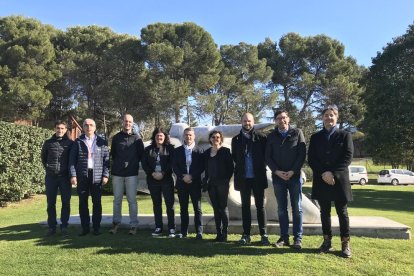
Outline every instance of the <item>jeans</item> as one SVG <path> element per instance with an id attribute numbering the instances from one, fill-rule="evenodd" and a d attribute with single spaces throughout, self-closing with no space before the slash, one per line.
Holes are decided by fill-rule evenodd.
<path id="1" fill-rule="evenodd" d="M 288 191 L 292 209 L 293 231 L 294 240 L 302 240 L 303 228 L 302 223 L 303 219 L 302 208 L 302 184 L 299 178 L 289 179 L 291 180 L 286 181 L 279 179 L 274 178 L 273 181 L 274 190 L 278 205 L 278 215 L 279 219 L 280 233 L 281 237 L 285 240 L 289 240 L 289 221 L 287 203 L 288 205 Z"/>
<path id="2" fill-rule="evenodd" d="M 214 216 L 217 234 L 227 234 L 228 230 L 229 215 L 227 205 L 229 190 L 229 185 L 218 185 L 210 184 L 208 190 L 209 197 L 214 211 Z"/>
<path id="3" fill-rule="evenodd" d="M 130 227 L 137 227 L 138 223 L 138 219 L 137 215 L 138 213 L 137 198 L 136 200 L 138 181 L 138 176 L 121 177 L 119 176 L 112 176 L 113 192 L 114 196 L 113 205 L 113 223 L 121 223 L 122 219 L 122 203 L 124 192 L 126 192 L 126 196 L 128 203 L 129 209 Z"/>
<path id="4" fill-rule="evenodd" d="M 257 213 L 257 218 L 259 227 L 260 235 L 265 235 L 267 231 L 266 230 L 266 221 L 267 221 L 265 208 L 264 207 L 264 189 L 259 186 L 254 179 L 245 179 L 245 185 L 240 191 L 242 206 L 242 214 L 243 230 L 243 234 L 250 235 L 251 229 L 251 194 L 253 190 L 253 194 Z"/>
<path id="5" fill-rule="evenodd" d="M 89 232 L 90 224 L 90 215 L 89 213 L 88 200 L 90 194 L 92 198 L 93 209 L 92 212 L 92 221 L 94 230 L 99 230 L 102 217 L 102 205 L 101 201 L 102 191 L 102 183 L 94 183 L 93 178 L 93 174 L 92 170 L 88 170 L 88 177 L 80 177 L 78 180 L 77 192 L 79 197 L 79 211 L 81 222 L 82 229 Z"/>
<path id="6" fill-rule="evenodd" d="M 201 186 L 197 185 L 190 184 L 185 186 L 178 189 L 178 194 L 180 206 L 181 228 L 181 233 L 185 235 L 188 231 L 189 219 L 188 207 L 189 201 L 189 196 L 191 199 L 194 211 L 194 219 L 195 229 L 197 234 L 201 234 L 203 231 L 202 221 L 201 198 Z"/>
<path id="7" fill-rule="evenodd" d="M 174 194 L 174 188 L 173 183 L 169 184 L 170 183 L 152 183 L 148 185 L 151 196 L 153 204 L 153 208 L 155 224 L 155 227 L 163 229 L 162 210 L 162 196 L 164 196 L 164 200 L 165 202 L 168 221 L 168 229 L 175 229 L 175 225 Z"/>
<path id="8" fill-rule="evenodd" d="M 347 201 L 339 200 L 341 201 L 334 201 L 335 206 L 339 221 L 340 229 L 340 234 L 341 238 L 350 236 L 350 231 L 349 218 L 347 210 Z M 320 207 L 321 219 L 323 235 L 332 236 L 331 223 L 331 201 L 318 200 Z"/>
<path id="9" fill-rule="evenodd" d="M 57 222 L 56 217 L 56 202 L 57 198 L 58 190 L 60 191 L 62 207 L 61 205 L 61 214 L 60 218 L 61 222 L 61 228 L 67 228 L 70 215 L 71 184 L 68 176 L 56 176 L 46 175 L 45 181 L 47 201 L 48 226 L 52 229 L 56 229 Z"/>

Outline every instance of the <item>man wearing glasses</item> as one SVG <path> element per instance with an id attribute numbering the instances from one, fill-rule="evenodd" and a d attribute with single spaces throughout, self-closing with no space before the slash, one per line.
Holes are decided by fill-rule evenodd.
<path id="1" fill-rule="evenodd" d="M 272 177 L 275 195 L 277 200 L 280 231 L 280 238 L 275 244 L 276 247 L 289 246 L 289 221 L 287 207 L 287 197 L 289 193 L 292 209 L 294 242 L 293 247 L 297 249 L 302 249 L 302 235 L 303 231 L 302 222 L 302 196 L 301 169 L 304 163 L 306 155 L 306 147 L 304 137 L 302 131 L 289 125 L 290 119 L 286 110 L 277 110 L 274 116 L 276 127 L 274 131 L 268 135 L 267 139 L 266 154 L 266 162 L 272 172 Z"/>

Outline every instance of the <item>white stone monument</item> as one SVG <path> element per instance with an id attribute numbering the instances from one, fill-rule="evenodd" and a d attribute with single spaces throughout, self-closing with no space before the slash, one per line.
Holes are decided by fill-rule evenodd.
<path id="1" fill-rule="evenodd" d="M 197 144 L 205 149 L 209 148 L 208 134 L 213 130 L 219 130 L 223 132 L 224 140 L 223 145 L 231 149 L 231 139 L 241 131 L 241 124 L 238 125 L 209 126 L 201 127 L 194 127 Z M 270 169 L 267 170 L 267 175 L 269 186 L 265 192 L 265 206 L 268 220 L 278 221 L 277 210 L 277 202 L 275 198 L 272 182 Z M 240 193 L 234 189 L 233 177 L 230 182 L 230 187 L 228 201 L 228 206 L 230 219 L 235 220 L 241 220 L 241 202 Z M 320 219 L 319 210 L 313 202 L 304 195 L 302 197 L 303 223 L 319 223 Z M 170 142 L 177 147 L 182 144 L 183 132 L 189 125 L 182 123 L 177 123 L 172 125 L 170 132 Z M 145 172 L 141 171 L 139 174 L 140 178 L 139 190 L 148 193 Z M 273 126 L 273 124 L 267 123 L 254 125 L 256 130 L 263 130 Z M 252 204 L 251 208 L 252 214 L 252 218 L 255 218 L 256 214 L 254 203 L 254 199 L 252 196 Z M 291 215 L 290 202 L 288 202 L 289 210 L 289 216 L 291 221 Z M 143 143 L 147 146 L 150 142 Z M 203 196 L 208 197 L 205 193 Z"/>

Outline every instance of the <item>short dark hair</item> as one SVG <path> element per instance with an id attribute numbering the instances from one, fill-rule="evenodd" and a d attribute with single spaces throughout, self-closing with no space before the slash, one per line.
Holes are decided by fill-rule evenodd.
<path id="1" fill-rule="evenodd" d="M 274 116 L 274 120 L 276 120 L 276 118 L 279 114 L 286 113 L 286 114 L 289 118 L 288 110 L 287 112 L 285 109 L 279 109 L 275 111 Z"/>
<path id="2" fill-rule="evenodd" d="M 170 141 L 169 136 L 165 129 L 161 127 L 156 127 L 152 133 L 151 140 L 151 145 L 156 146 L 155 136 L 159 133 L 163 133 L 165 137 L 165 139 L 163 145 L 163 146 L 171 144 L 170 143 Z"/>
<path id="3" fill-rule="evenodd" d="M 61 120 L 56 120 L 54 125 L 55 127 L 59 125 L 64 125 L 67 129 L 67 123 L 65 121 Z"/>
<path id="4" fill-rule="evenodd" d="M 221 143 L 220 144 L 224 143 L 223 142 L 223 133 L 221 131 L 217 130 L 212 130 L 209 134 L 208 140 L 209 140 L 210 145 L 212 145 L 211 140 L 210 142 L 211 137 L 215 134 L 219 134 L 220 136 Z"/>

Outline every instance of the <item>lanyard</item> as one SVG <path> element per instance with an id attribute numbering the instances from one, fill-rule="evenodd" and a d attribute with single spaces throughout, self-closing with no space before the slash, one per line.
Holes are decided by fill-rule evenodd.
<path id="1" fill-rule="evenodd" d="M 95 136 L 90 144 L 89 141 L 91 141 L 86 138 L 86 143 L 88 150 L 88 159 L 92 159 L 92 156 L 94 152 L 94 147 L 96 143 L 96 136 Z"/>

